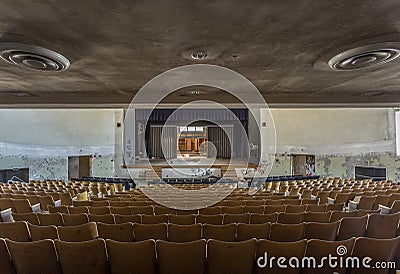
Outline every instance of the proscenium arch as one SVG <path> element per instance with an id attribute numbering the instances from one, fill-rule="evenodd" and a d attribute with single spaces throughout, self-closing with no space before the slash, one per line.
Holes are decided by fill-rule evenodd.
<path id="1" fill-rule="evenodd" d="M 237 98 L 244 104 L 254 117 L 258 117 L 255 110 L 266 109 L 266 121 L 261 125 L 259 119 L 255 119 L 260 133 L 261 127 L 265 127 L 269 130 L 263 131 L 268 135 L 260 140 L 261 150 L 258 166 L 265 166 L 264 174 L 269 174 L 272 166 L 276 149 L 276 135 L 274 123 L 272 115 L 264 98 L 255 86 L 246 78 L 240 74 L 227 68 L 219 66 L 206 64 L 196 64 L 178 67 L 167 71 L 155 77 L 148 82 L 138 91 L 127 109 L 125 119 L 125 130 L 132 130 L 133 121 L 135 106 L 146 105 L 146 108 L 155 109 L 160 102 L 167 96 L 177 90 L 183 88 L 197 85 L 214 87 L 228 92 Z M 124 158 L 125 162 L 129 162 L 128 154 L 124 153 Z M 147 125 L 149 117 L 151 112 L 144 119 Z M 149 165 L 152 164 L 147 160 Z M 128 170 L 130 175 L 132 173 Z"/>

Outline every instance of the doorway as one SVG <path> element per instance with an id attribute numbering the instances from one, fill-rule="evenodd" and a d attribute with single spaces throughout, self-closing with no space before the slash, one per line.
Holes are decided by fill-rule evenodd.
<path id="1" fill-rule="evenodd" d="M 315 166 L 315 155 L 293 155 L 291 156 L 292 170 L 292 175 L 310 176 L 314 176 L 316 175 Z"/>
<path id="2" fill-rule="evenodd" d="M 187 158 L 194 157 L 198 157 L 207 156 L 207 150 L 206 146 L 207 136 L 207 127 L 201 126 L 180 126 L 178 134 L 178 149 L 177 153 L 179 157 Z"/>
<path id="3" fill-rule="evenodd" d="M 92 156 L 88 155 L 90 156 L 69 156 L 68 159 L 68 180 L 70 180 L 73 178 L 78 178 L 89 177 L 91 176 Z"/>

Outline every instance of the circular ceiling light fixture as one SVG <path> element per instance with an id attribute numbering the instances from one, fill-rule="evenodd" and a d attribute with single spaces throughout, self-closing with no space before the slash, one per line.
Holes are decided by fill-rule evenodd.
<path id="1" fill-rule="evenodd" d="M 343 52 L 331 58 L 328 62 L 329 67 L 334 70 L 341 71 L 348 71 L 361 69 L 373 67 L 380 65 L 385 64 L 392 61 L 397 58 L 400 54 L 400 43 L 390 42 L 386 42 L 384 43 L 380 43 L 367 45 L 351 49 Z"/>
<path id="2" fill-rule="evenodd" d="M 70 66 L 70 62 L 67 58 L 60 54 L 51 50 L 37 46 L 27 44 L 6 42 L 4 43 L 0 43 L 0 58 L 6 62 L 14 65 L 20 67 L 33 70 L 40 71 L 53 71 L 58 72 L 66 70 Z"/>
<path id="3" fill-rule="evenodd" d="M 207 59 L 208 55 L 206 52 L 202 51 L 197 51 L 199 52 L 195 52 L 191 53 L 191 57 L 192 59 L 200 61 L 201 60 Z"/>

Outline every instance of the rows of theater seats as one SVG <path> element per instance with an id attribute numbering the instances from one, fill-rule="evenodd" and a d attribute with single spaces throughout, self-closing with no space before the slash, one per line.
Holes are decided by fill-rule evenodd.
<path id="1" fill-rule="evenodd" d="M 117 233 L 104 238 L 117 239 L 127 237 L 128 240 L 142 240 L 148 238 L 167 240 L 167 225 L 173 228 L 174 239 L 183 238 L 175 241 L 188 241 L 203 237 L 228 241 L 243 240 L 249 238 L 271 239 L 277 241 L 293 241 L 305 238 L 309 239 L 340 240 L 352 237 L 393 238 L 398 235 L 399 227 L 399 214 L 385 214 L 361 212 L 342 212 L 334 211 L 323 220 L 324 213 L 309 213 L 304 216 L 317 216 L 313 220 L 295 219 L 300 213 L 275 213 L 263 215 L 254 215 L 260 219 L 251 222 L 252 215 L 238 215 L 234 214 L 216 215 L 116 215 L 96 215 L 105 218 L 95 219 L 91 218 L 91 214 L 62 214 L 58 213 L 33 215 L 28 221 L 17 221 L 6 223 L 0 223 L 0 237 L 10 238 L 19 233 L 16 228 L 26 223 L 41 235 L 49 230 L 54 232 L 56 225 L 59 229 L 73 231 L 77 228 L 76 233 L 81 234 L 80 229 L 90 227 L 85 225 L 99 223 L 103 228 L 107 227 Z M 132 232 L 133 227 L 139 229 L 143 233 L 147 233 L 145 237 Z M 25 231 L 21 234 L 28 236 L 29 232 Z M 132 227 L 131 229 L 124 229 L 124 227 Z M 38 240 L 37 236 L 32 239 Z M 168 236 L 171 236 L 169 229 Z M 137 238 L 132 238 L 134 234 Z M 49 235 L 58 235 L 54 233 Z"/>
<path id="2" fill-rule="evenodd" d="M 388 240 L 365 238 L 352 238 L 347 240 L 335 242 L 316 240 L 303 240 L 292 242 L 279 242 L 252 239 L 240 242 L 227 242 L 215 240 L 200 240 L 183 243 L 176 243 L 159 240 L 146 240 L 138 242 L 123 242 L 100 239 L 78 242 L 69 242 L 57 240 L 45 240 L 24 243 L 0 239 L 0 264 L 2 273 L 13 273 L 14 269 L 19 273 L 61 273 L 65 274 L 92 273 L 158 273 L 162 274 L 183 273 L 229 273 L 233 274 L 260 273 L 334 273 L 346 273 L 346 268 L 339 265 L 332 269 L 326 262 L 322 268 L 318 268 L 311 262 L 303 265 L 299 263 L 299 268 L 281 269 L 275 262 L 270 266 L 263 268 L 263 258 L 296 257 L 300 262 L 303 256 L 314 257 L 319 264 L 322 257 L 331 255 L 345 259 L 351 256 L 362 258 L 369 255 L 372 259 L 371 266 L 376 262 L 394 262 L 398 256 L 398 248 L 400 237 Z M 362 267 L 353 269 L 347 269 L 347 273 L 378 273 Z M 337 249 L 346 251 L 342 256 L 338 256 Z"/>
<path id="3" fill-rule="evenodd" d="M 333 241 L 314 238 L 322 235 L 321 228 L 316 226 L 311 229 L 314 236 L 297 239 L 290 235 L 294 232 L 283 229 L 285 225 L 269 223 L 254 225 L 245 224 L 213 225 L 190 225 L 158 224 L 148 225 L 127 223 L 116 225 L 90 223 L 74 226 L 36 226 L 22 222 L 0 223 L 0 273 L 36 273 L 181 273 L 282 273 L 282 268 L 260 269 L 256 263 L 258 257 L 263 256 L 266 251 L 269 257 L 294 256 L 301 259 L 304 255 L 319 258 L 330 255 L 337 256 L 337 248 L 344 245 L 347 251 L 343 256 L 371 257 L 375 261 L 394 262 L 398 259 L 400 238 L 378 239 L 371 237 L 352 237 Z M 327 273 L 328 269 L 302 269 L 307 273 Z M 301 269 L 291 269 L 290 273 L 300 273 Z M 356 269 L 355 273 L 365 273 L 366 269 Z M 274 237 L 282 235 L 281 241 Z M 343 274 L 344 268 L 336 270 Z M 307 233 L 307 224 L 303 230 Z M 266 232 L 270 231 L 269 239 Z"/>

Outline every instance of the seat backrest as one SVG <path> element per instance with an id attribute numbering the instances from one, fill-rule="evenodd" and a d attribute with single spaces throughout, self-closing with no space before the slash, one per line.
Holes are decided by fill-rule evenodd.
<path id="1" fill-rule="evenodd" d="M 361 237 L 365 236 L 366 228 L 368 220 L 368 215 L 364 215 L 366 216 L 358 217 L 345 217 L 341 219 L 337 237 L 337 240 L 345 240 L 354 237 Z"/>
<path id="2" fill-rule="evenodd" d="M 284 202 L 285 205 L 301 205 L 302 200 L 295 198 L 297 199 L 287 198 L 289 199 L 285 199 Z"/>
<path id="3" fill-rule="evenodd" d="M 0 210 L 5 210 L 9 208 L 13 209 L 12 210 L 12 212 L 16 212 L 16 210 L 13 203 L 11 198 L 0 198 Z"/>
<path id="4" fill-rule="evenodd" d="M 325 212 L 327 207 L 327 205 L 325 204 L 317 204 L 319 205 L 312 204 L 308 204 L 306 208 L 306 211 L 309 212 Z"/>
<path id="5" fill-rule="evenodd" d="M 306 208 L 306 205 L 286 205 L 286 209 L 285 212 L 288 213 L 298 213 L 305 212 Z"/>
<path id="6" fill-rule="evenodd" d="M 250 224 L 259 224 L 268 223 L 266 222 L 274 223 L 277 221 L 278 217 L 278 213 L 262 214 L 261 214 L 254 213 L 250 215 Z"/>
<path id="7" fill-rule="evenodd" d="M 239 223 L 243 223 L 247 224 L 249 223 L 250 215 L 249 213 L 244 213 L 246 214 L 224 214 L 223 220 L 223 224 Z"/>
<path id="8" fill-rule="evenodd" d="M 375 265 L 376 262 L 390 262 L 394 260 L 398 246 L 400 241 L 400 237 L 388 239 L 377 239 L 361 237 L 356 239 L 352 253 L 353 258 L 355 256 L 361 258 L 370 257 L 372 260 L 368 263 L 371 267 Z M 376 271 L 374 272 L 370 269 L 365 269 L 361 263 L 359 269 L 350 269 L 349 273 L 377 273 Z M 385 270 L 378 273 L 388 273 L 389 268 Z"/>
<path id="9" fill-rule="evenodd" d="M 63 241 L 74 242 L 86 241 L 98 238 L 98 233 L 96 223 L 92 222 L 89 223 L 80 225 L 70 226 L 61 226 L 57 228 L 59 239 Z"/>
<path id="10" fill-rule="evenodd" d="M 29 213 L 12 213 L 12 218 L 13 216 L 14 221 L 25 221 L 32 224 L 39 225 L 39 221 L 38 217 L 36 213 L 31 212 Z"/>
<path id="11" fill-rule="evenodd" d="M 69 213 L 68 208 L 67 206 L 63 205 L 59 206 L 55 206 L 49 205 L 48 208 L 49 213 L 63 213 L 67 214 Z"/>
<path id="12" fill-rule="evenodd" d="M 28 227 L 26 222 L 20 221 L 15 221 L 17 222 L 9 223 L 0 223 L 0 238 L 9 239 L 13 241 L 22 242 L 26 242 L 30 241 L 30 237 Z"/>
<path id="13" fill-rule="evenodd" d="M 39 198 L 40 204 L 42 209 L 46 211 L 48 210 L 48 207 L 49 205 L 54 206 L 54 201 L 52 196 L 48 195 L 43 195 L 45 196 L 39 196 Z"/>
<path id="14" fill-rule="evenodd" d="M 50 239 L 55 240 L 53 239 L 58 239 L 57 227 L 53 225 L 41 226 L 35 225 L 28 223 L 29 233 L 30 231 L 30 236 L 32 241 L 37 241 L 46 239 Z"/>
<path id="15" fill-rule="evenodd" d="M 153 215 L 144 215 L 146 214 L 142 215 L 142 223 L 145 224 L 155 224 L 164 223 L 168 223 L 168 216 L 167 214 Z"/>
<path id="16" fill-rule="evenodd" d="M 93 202 L 92 200 L 92 205 L 96 207 L 108 207 L 109 205 L 109 201 L 107 200 L 94 200 Z"/>
<path id="17" fill-rule="evenodd" d="M 4 239 L 0 238 L 0 274 L 12 274 L 13 272 L 11 259 L 10 261 L 10 255 L 6 245 L 6 243 Z"/>
<path id="18" fill-rule="evenodd" d="M 213 239 L 223 241 L 231 242 L 235 241 L 236 237 L 236 224 L 216 225 L 207 224 L 203 224 L 202 237 L 205 239 Z"/>
<path id="19" fill-rule="evenodd" d="M 108 214 L 112 213 L 110 211 L 110 207 L 108 206 L 88 206 L 89 213 L 91 214 L 95 214 L 100 215 Z"/>
<path id="20" fill-rule="evenodd" d="M 175 214 L 176 216 L 176 209 L 171 208 L 162 206 L 154 206 L 154 214 L 157 215 L 162 215 Z"/>
<path id="21" fill-rule="evenodd" d="M 221 225 L 223 221 L 223 216 L 222 214 L 214 215 L 206 215 L 198 214 L 196 217 L 196 223 L 206 224 Z"/>
<path id="22" fill-rule="evenodd" d="M 38 213 L 37 215 L 39 219 L 40 225 L 48 225 L 63 226 L 64 224 L 63 218 L 61 213 Z"/>
<path id="23" fill-rule="evenodd" d="M 6 240 L 9 251 L 15 267 L 17 273 L 60 273 L 60 272 L 57 266 L 57 257 L 53 241 L 48 239 L 43 240 L 32 242 L 17 242 Z"/>
<path id="24" fill-rule="evenodd" d="M 361 196 L 360 200 L 358 204 L 358 209 L 372 210 L 374 206 L 375 201 L 377 196 Z"/>
<path id="25" fill-rule="evenodd" d="M 339 241 L 330 241 L 314 239 L 308 241 L 306 249 L 306 256 L 309 257 L 315 258 L 317 263 L 321 262 L 323 257 L 329 258 L 329 256 L 339 256 L 344 260 L 350 256 L 352 251 L 355 240 L 355 238 L 350 238 L 350 239 Z M 346 268 L 341 268 L 339 264 L 334 268 L 329 267 L 328 261 L 325 262 L 322 268 L 313 267 L 305 268 L 304 271 L 305 274 L 333 273 L 346 274 Z M 338 248 L 342 248 L 339 250 L 340 254 L 338 254 Z"/>
<path id="26" fill-rule="evenodd" d="M 370 215 L 369 216 L 367 227 L 366 236 L 370 238 L 387 239 L 396 237 L 399 221 L 399 213 L 393 214 L 383 214 L 375 213 Z"/>
<path id="27" fill-rule="evenodd" d="M 263 205 L 253 206 L 252 206 L 247 205 L 243 207 L 243 213 L 252 213 L 263 214 L 264 212 L 264 207 Z"/>
<path id="28" fill-rule="evenodd" d="M 110 240 L 106 241 L 107 248 L 107 252 L 109 261 L 111 273 L 156 273 L 156 254 L 155 241 L 150 239 L 137 242 L 121 242 Z"/>
<path id="29" fill-rule="evenodd" d="M 272 206 L 279 206 L 277 205 L 281 206 L 284 205 L 284 200 L 279 197 L 278 197 L 279 199 L 278 200 L 274 199 L 267 199 L 265 202 L 265 206 L 267 207 Z M 279 211 L 281 212 L 285 211 L 283 210 L 284 211 Z M 270 197 L 272 198 L 272 196 Z M 268 213 L 270 213 L 269 211 Z"/>
<path id="30" fill-rule="evenodd" d="M 394 201 L 393 201 L 390 211 L 390 213 L 396 213 L 400 212 L 400 200 L 396 200 Z"/>
<path id="31" fill-rule="evenodd" d="M 340 220 L 345 217 L 358 217 L 358 215 L 357 211 L 349 211 L 351 212 L 339 211 L 335 210 L 331 212 L 330 222 L 334 222 Z"/>
<path id="32" fill-rule="evenodd" d="M 341 221 L 335 221 L 337 222 L 327 223 L 322 223 L 310 222 L 306 223 L 305 236 L 306 239 L 318 239 L 330 241 L 334 241 L 336 238 L 340 222 Z"/>
<path id="33" fill-rule="evenodd" d="M 270 232 L 271 228 L 271 223 L 255 224 L 245 224 L 239 223 L 237 226 L 237 235 L 236 240 L 239 241 L 243 241 L 248 240 L 253 238 L 260 239 L 268 239 L 269 237 Z"/>
<path id="34" fill-rule="evenodd" d="M 342 203 L 328 204 L 327 205 L 326 210 L 329 211 L 342 211 L 344 207 L 345 203 L 343 201 Z"/>
<path id="35" fill-rule="evenodd" d="M 265 202 L 264 200 L 250 200 L 246 201 L 246 206 L 251 206 L 249 207 L 256 206 L 262 206 L 266 203 Z"/>
<path id="36" fill-rule="evenodd" d="M 302 205 L 319 205 L 319 200 L 320 202 L 319 198 L 315 199 L 302 199 L 301 202 Z"/>
<path id="37" fill-rule="evenodd" d="M 132 212 L 131 207 L 120 207 L 110 206 L 110 210 L 112 214 L 127 215 L 132 215 Z"/>
<path id="38" fill-rule="evenodd" d="M 243 213 L 243 209 L 242 206 L 222 206 L 221 209 L 221 214 L 241 214 Z"/>
<path id="39" fill-rule="evenodd" d="M 207 257 L 208 273 L 252 273 L 254 264 L 254 257 L 256 249 L 257 241 L 254 239 L 250 239 L 250 240 L 238 242 L 226 242 L 215 240 L 209 240 L 207 244 Z"/>
<path id="40" fill-rule="evenodd" d="M 169 215 L 168 219 L 169 221 L 169 223 L 183 225 L 188 225 L 195 224 L 196 220 L 196 216 L 192 214 L 187 214 L 189 215 Z"/>
<path id="41" fill-rule="evenodd" d="M 58 194 L 60 195 L 61 205 L 70 206 L 72 205 L 72 200 L 71 193 L 69 192 L 66 192 Z"/>
<path id="42" fill-rule="evenodd" d="M 28 200 L 26 199 L 12 199 L 13 205 L 14 203 L 14 208 L 15 208 L 17 213 L 27 213 L 32 212 L 32 209 L 30 204 Z"/>
<path id="43" fill-rule="evenodd" d="M 294 257 L 301 259 L 304 255 L 306 250 L 307 240 L 303 240 L 288 242 L 281 242 L 266 240 L 259 240 L 257 244 L 256 257 L 256 273 L 264 273 L 279 274 L 283 272 L 277 265 L 275 261 L 271 266 L 267 259 L 274 257 L 276 258 L 283 257 L 287 258 Z M 284 269 L 284 273 L 294 274 L 302 272 L 300 268 L 290 268 L 292 267 Z"/>
<path id="44" fill-rule="evenodd" d="M 130 242 L 134 241 L 133 225 L 132 223 L 114 224 L 110 224 L 100 223 L 101 222 L 97 223 L 97 227 L 98 233 L 100 238 L 107 239 L 109 239 L 122 242 Z"/>
<path id="45" fill-rule="evenodd" d="M 90 223 L 91 222 L 99 222 L 111 224 L 115 224 L 114 216 L 111 214 L 104 214 L 100 215 L 96 214 L 88 214 Z"/>
<path id="46" fill-rule="evenodd" d="M 133 206 L 131 209 L 132 214 L 139 214 L 154 215 L 154 211 L 153 206 Z"/>
<path id="47" fill-rule="evenodd" d="M 183 225 L 173 224 L 169 224 L 168 227 L 168 240 L 171 242 L 186 242 L 195 241 L 201 239 L 202 228 L 202 224 Z"/>
<path id="48" fill-rule="evenodd" d="M 297 224 L 303 222 L 305 217 L 305 213 L 303 212 L 299 213 L 279 213 L 278 218 L 278 223 L 287 224 Z"/>
<path id="49" fill-rule="evenodd" d="M 200 240 L 183 243 L 174 243 L 163 241 L 157 241 L 156 246 L 157 251 L 158 267 L 158 273 L 162 274 L 173 273 L 193 273 L 204 274 L 206 266 L 206 241 L 202 239 Z"/>
<path id="50" fill-rule="evenodd" d="M 275 241 L 285 242 L 298 241 L 304 238 L 305 232 L 305 225 L 304 223 L 296 224 L 287 224 L 275 223 L 271 225 L 270 240 Z"/>
<path id="51" fill-rule="evenodd" d="M 328 223 L 330 219 L 331 212 L 306 212 L 305 214 L 304 221 L 307 222 L 315 222 L 324 223 Z"/>
<path id="52" fill-rule="evenodd" d="M 71 207 L 70 205 L 69 209 L 69 213 L 72 214 L 90 213 L 89 212 L 88 207 L 86 206 L 75 206 Z"/>
<path id="53" fill-rule="evenodd" d="M 64 225 L 69 226 L 79 225 L 88 223 L 89 221 L 88 215 L 85 213 L 81 213 L 79 214 L 62 214 L 63 222 L 64 220 Z"/>
<path id="54" fill-rule="evenodd" d="M 141 215 L 137 214 L 133 215 L 124 215 L 114 214 L 115 223 L 117 224 L 130 222 L 133 223 L 141 223 Z"/>
<path id="55" fill-rule="evenodd" d="M 96 273 L 100 274 L 107 273 L 107 264 L 106 247 L 104 239 L 95 239 L 87 241 L 79 242 L 66 242 L 58 240 L 55 241 L 56 250 L 58 255 L 59 260 L 63 273 Z"/>
<path id="56" fill-rule="evenodd" d="M 198 210 L 196 209 L 177 209 L 176 212 L 177 215 L 196 215 L 198 214 Z"/>
<path id="57" fill-rule="evenodd" d="M 141 224 L 133 223 L 135 241 L 141 241 L 149 239 L 162 240 L 167 240 L 167 224 L 163 223 L 157 224 Z"/>
<path id="58" fill-rule="evenodd" d="M 281 212 L 285 212 L 286 206 L 284 205 L 266 205 L 264 208 L 264 214 L 269 214 L 278 212 L 279 213 Z"/>
<path id="59" fill-rule="evenodd" d="M 79 196 L 82 196 L 82 193 L 81 193 L 77 195 L 78 200 L 73 200 L 73 207 L 90 206 L 94 205 L 93 204 L 93 201 L 83 200 L 79 200 Z"/>
<path id="60" fill-rule="evenodd" d="M 199 214 L 204 215 L 214 215 L 221 214 L 221 208 L 218 206 L 213 206 L 211 207 L 210 207 L 199 209 Z"/>

